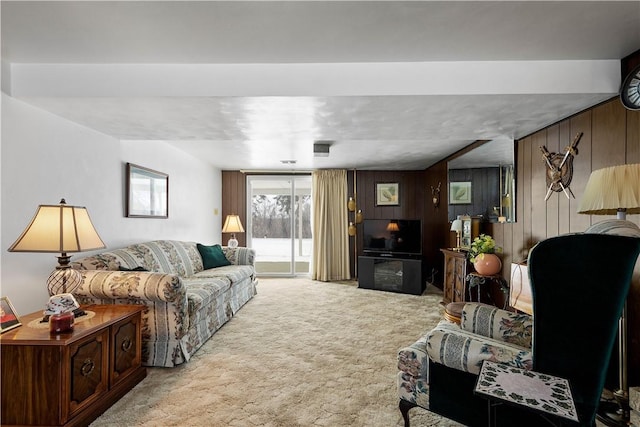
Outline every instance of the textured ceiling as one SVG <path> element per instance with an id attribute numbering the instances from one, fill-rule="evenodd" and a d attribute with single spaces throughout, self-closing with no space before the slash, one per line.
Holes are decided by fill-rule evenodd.
<path id="1" fill-rule="evenodd" d="M 607 61 L 616 61 L 640 49 L 640 1 L 537 2 L 487 1 L 345 2 L 296 1 L 274 2 L 187 2 L 20 2 L 2 1 L 2 59 L 12 78 L 3 78 L 4 93 L 121 140 L 150 140 L 169 143 L 224 169 L 280 170 L 325 168 L 392 169 L 422 169 L 479 139 L 513 140 L 616 95 L 620 77 Z M 332 141 L 329 157 L 313 157 L 313 141 Z M 571 80 L 573 67 L 584 70 Z M 281 160 L 297 160 L 296 165 L 282 164 Z"/>

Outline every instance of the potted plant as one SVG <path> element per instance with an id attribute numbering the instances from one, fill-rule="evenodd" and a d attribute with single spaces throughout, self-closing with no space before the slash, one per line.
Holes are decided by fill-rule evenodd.
<path id="1" fill-rule="evenodd" d="M 500 258 L 494 253 L 501 252 L 501 248 L 497 246 L 495 240 L 490 235 L 482 234 L 473 240 L 468 255 L 469 260 L 473 263 L 476 272 L 482 275 L 494 275 L 500 272 L 502 266 Z"/>

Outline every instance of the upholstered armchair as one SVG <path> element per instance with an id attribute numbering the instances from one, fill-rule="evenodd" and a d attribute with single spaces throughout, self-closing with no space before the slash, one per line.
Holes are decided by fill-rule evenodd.
<path id="1" fill-rule="evenodd" d="M 531 316 L 508 311 L 484 304 L 476 303 L 466 303 L 462 309 L 460 324 L 444 319 L 434 328 L 412 345 L 399 351 L 398 356 L 398 386 L 401 411 L 405 420 L 405 425 L 408 426 L 408 410 L 417 405 L 427 409 L 436 406 L 434 412 L 448 412 L 448 408 L 460 404 L 456 397 L 451 403 L 445 399 L 448 395 L 435 394 L 435 399 L 429 395 L 429 373 L 440 368 L 429 365 L 438 364 L 458 371 L 472 374 L 474 381 L 485 359 L 531 370 L 532 365 L 531 341 L 533 321 Z M 442 384 L 446 387 L 446 372 Z M 435 372 L 438 380 L 440 372 Z"/>
<path id="2" fill-rule="evenodd" d="M 409 423 L 408 413 L 411 408 L 419 406 L 469 426 L 487 426 L 487 401 L 473 393 L 479 371 L 485 359 L 564 378 L 569 380 L 580 422 L 574 425 L 595 426 L 595 414 L 603 388 L 612 349 L 616 338 L 618 321 L 630 286 L 633 271 L 640 249 L 640 238 L 597 234 L 572 234 L 551 238 L 538 243 L 530 252 L 528 264 L 533 300 L 533 317 L 475 303 L 467 303 L 463 308 L 460 325 L 444 320 L 416 342 L 398 353 L 398 390 L 401 410 L 407 427 Z M 497 425 L 537 426 L 547 423 L 534 413 L 513 406 L 502 405 L 497 408 Z"/>

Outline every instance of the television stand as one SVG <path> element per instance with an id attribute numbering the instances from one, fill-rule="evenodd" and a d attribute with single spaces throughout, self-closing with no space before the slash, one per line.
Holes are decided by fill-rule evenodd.
<path id="1" fill-rule="evenodd" d="M 358 256 L 358 280 L 359 288 L 370 289 L 421 295 L 425 288 L 422 278 L 422 259 L 382 256 Z"/>

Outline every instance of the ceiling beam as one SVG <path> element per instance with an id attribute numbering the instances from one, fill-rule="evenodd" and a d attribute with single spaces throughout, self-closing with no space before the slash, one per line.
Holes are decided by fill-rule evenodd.
<path id="1" fill-rule="evenodd" d="M 5 91 L 15 97 L 125 97 L 234 96 L 321 96 L 476 95 L 555 94 L 616 94 L 620 84 L 620 60 L 568 60 L 564 61 L 474 61 L 440 62 L 360 63 L 274 64 L 10 64 L 10 89 Z"/>

